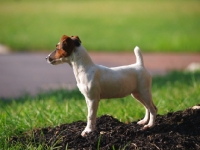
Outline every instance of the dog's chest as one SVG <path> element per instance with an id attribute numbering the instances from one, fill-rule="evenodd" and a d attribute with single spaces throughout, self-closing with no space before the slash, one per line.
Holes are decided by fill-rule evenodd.
<path id="1" fill-rule="evenodd" d="M 80 73 L 79 76 L 76 76 L 77 86 L 82 94 L 85 96 L 89 96 L 91 93 L 92 95 L 92 93 L 95 88 L 96 87 L 92 88 L 92 86 L 95 86 L 91 84 L 91 81 L 93 81 L 89 78 L 91 77 L 89 77 L 84 74 L 81 75 Z"/>

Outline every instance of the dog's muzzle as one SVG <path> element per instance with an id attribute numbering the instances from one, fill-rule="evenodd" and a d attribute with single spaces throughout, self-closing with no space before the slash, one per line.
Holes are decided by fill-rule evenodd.
<path id="1" fill-rule="evenodd" d="M 49 54 L 45 59 L 46 59 L 47 63 L 54 65 L 63 64 L 61 63 L 67 62 L 64 58 L 54 59 L 51 58 Z"/>

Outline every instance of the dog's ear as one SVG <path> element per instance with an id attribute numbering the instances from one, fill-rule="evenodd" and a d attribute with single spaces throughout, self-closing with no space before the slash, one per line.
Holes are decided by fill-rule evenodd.
<path id="1" fill-rule="evenodd" d="M 74 42 L 75 46 L 78 46 L 76 47 L 80 46 L 81 42 L 80 38 L 77 36 L 71 36 L 71 38 Z"/>
<path id="2" fill-rule="evenodd" d="M 75 47 L 74 41 L 69 37 L 65 35 L 63 35 L 60 41 L 60 43 L 62 47 L 63 50 L 67 52 L 67 56 L 70 56 L 72 52 Z"/>

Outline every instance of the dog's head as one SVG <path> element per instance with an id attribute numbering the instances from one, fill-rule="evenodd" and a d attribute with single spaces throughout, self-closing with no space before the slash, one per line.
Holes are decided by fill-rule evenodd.
<path id="1" fill-rule="evenodd" d="M 60 40 L 60 41 L 56 46 L 56 50 L 49 54 L 46 58 L 47 62 L 54 65 L 60 64 L 66 62 L 70 61 L 68 60 L 69 57 L 72 53 L 75 48 L 76 47 L 80 46 L 81 42 L 78 36 L 74 36 L 68 37 L 70 36 L 63 35 Z"/>

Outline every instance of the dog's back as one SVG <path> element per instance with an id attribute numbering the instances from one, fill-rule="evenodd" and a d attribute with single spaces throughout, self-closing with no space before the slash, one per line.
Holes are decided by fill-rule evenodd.
<path id="1" fill-rule="evenodd" d="M 96 73 L 98 74 L 99 78 L 97 81 L 99 82 L 101 89 L 101 98 L 120 98 L 129 95 L 135 91 L 138 91 L 140 86 L 138 84 L 142 83 L 137 80 L 148 80 L 143 82 L 146 84 L 152 84 L 150 83 L 145 83 L 146 82 L 151 82 L 151 77 L 147 70 L 145 68 L 143 64 L 143 60 L 142 55 L 139 48 L 137 46 L 134 50 L 136 57 L 136 63 L 130 65 L 117 67 L 109 68 L 104 66 L 98 65 L 97 66 L 98 69 L 97 69 Z"/>

